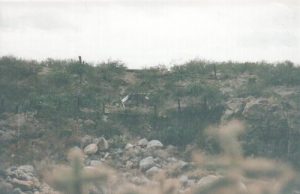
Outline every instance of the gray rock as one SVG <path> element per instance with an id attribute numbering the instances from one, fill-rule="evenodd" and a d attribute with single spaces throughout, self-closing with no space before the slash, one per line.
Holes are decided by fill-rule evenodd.
<path id="1" fill-rule="evenodd" d="M 156 140 L 151 140 L 149 143 L 148 141 L 147 148 L 162 148 L 163 146 L 163 145 L 160 141 Z"/>
<path id="2" fill-rule="evenodd" d="M 84 153 L 88 155 L 92 155 L 96 153 L 98 151 L 98 147 L 97 144 L 90 144 L 84 148 Z"/>
<path id="3" fill-rule="evenodd" d="M 167 161 L 171 163 L 174 163 L 178 161 L 177 159 L 173 157 L 169 157 L 168 159 L 167 157 Z"/>
<path id="4" fill-rule="evenodd" d="M 184 185 L 188 182 L 189 179 L 188 178 L 186 175 L 182 175 L 179 179 L 180 183 Z"/>
<path id="5" fill-rule="evenodd" d="M 90 162 L 90 166 L 98 166 L 102 165 L 102 162 L 98 160 L 91 160 Z"/>
<path id="6" fill-rule="evenodd" d="M 16 167 L 12 167 L 8 169 L 7 169 L 6 173 L 9 177 L 14 178 L 16 178 L 22 180 L 32 180 L 34 178 L 35 174 L 34 167 L 30 165 L 21 165 L 23 166 Z"/>
<path id="7" fill-rule="evenodd" d="M 125 149 L 130 149 L 134 147 L 132 144 L 128 143 L 127 143 L 125 147 Z"/>
<path id="8" fill-rule="evenodd" d="M 178 162 L 178 166 L 180 169 L 184 169 L 184 168 L 188 167 L 189 164 L 187 162 L 180 160 Z"/>
<path id="9" fill-rule="evenodd" d="M 147 157 L 143 159 L 139 162 L 139 166 L 142 171 L 145 171 L 149 169 L 155 165 L 154 160 L 152 156 L 148 156 L 150 157 Z"/>
<path id="10" fill-rule="evenodd" d="M 161 172 L 161 169 L 155 166 L 152 167 L 146 171 L 146 175 L 148 176 L 152 176 Z"/>
<path id="11" fill-rule="evenodd" d="M 220 176 L 212 175 L 208 175 L 208 176 L 201 178 L 197 183 L 197 184 L 201 189 L 201 187 L 205 187 L 220 179 L 222 177 Z"/>
<path id="12" fill-rule="evenodd" d="M 137 145 L 142 147 L 146 147 L 148 143 L 148 140 L 144 138 L 140 140 L 139 140 L 137 144 Z"/>

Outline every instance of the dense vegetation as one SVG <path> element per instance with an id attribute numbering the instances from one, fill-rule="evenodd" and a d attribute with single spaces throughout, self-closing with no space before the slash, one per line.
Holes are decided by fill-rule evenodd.
<path id="1" fill-rule="evenodd" d="M 19 137 L 16 148 L 11 145 L 7 146 L 10 150 L 14 150 L 22 152 L 22 148 L 27 148 L 29 144 L 33 144 L 35 138 L 45 138 L 53 150 L 59 151 L 61 146 L 68 148 L 76 144 L 76 134 L 85 133 L 105 136 L 116 140 L 115 147 L 123 146 L 122 141 L 123 136 L 138 135 L 161 140 L 165 144 L 171 144 L 183 147 L 193 143 L 210 153 L 218 153 L 221 149 L 213 139 L 204 134 L 204 130 L 209 126 L 219 124 L 227 108 L 227 102 L 235 98 L 262 97 L 274 100 L 274 103 L 282 105 L 286 117 L 281 120 L 274 114 L 245 118 L 240 113 L 236 113 L 232 118 L 238 118 L 246 122 L 248 129 L 245 135 L 241 136 L 246 155 L 264 155 L 276 158 L 287 159 L 299 165 L 300 154 L 297 141 L 300 133 L 298 124 L 300 106 L 299 93 L 295 92 L 287 100 L 274 92 L 273 88 L 297 88 L 300 83 L 300 68 L 288 61 L 276 64 L 270 64 L 263 62 L 252 63 L 216 62 L 193 60 L 181 65 L 175 65 L 169 69 L 160 66 L 147 69 L 137 70 L 128 69 L 121 61 L 110 61 L 92 65 L 74 60 L 57 60 L 49 59 L 40 62 L 24 60 L 8 56 L 0 57 L 0 120 L 13 119 L 13 115 L 17 115 L 15 126 L 10 126 L 12 130 L 17 131 Z M 123 106 L 121 100 L 128 95 L 135 96 L 131 102 Z M 31 118 L 31 122 L 24 124 L 18 124 L 22 115 Z M 65 141 L 65 145 L 55 145 L 58 140 Z M 2 147 L 1 155 L 11 152 Z M 246 82 L 240 83 L 239 77 L 244 75 Z M 22 160 L 26 160 L 26 154 L 22 154 Z M 230 88 L 230 92 L 224 91 L 225 87 Z M 27 160 L 36 158 L 27 155 Z M 46 145 L 40 145 L 42 151 Z M 292 106 L 295 112 L 290 112 Z"/>

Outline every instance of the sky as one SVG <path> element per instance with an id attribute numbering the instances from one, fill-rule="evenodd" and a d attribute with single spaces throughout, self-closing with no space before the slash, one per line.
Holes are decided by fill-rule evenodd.
<path id="1" fill-rule="evenodd" d="M 300 0 L 181 0 L 106 0 L 98 1 L 84 0 L 80 1 L 70 0 L 62 0 L 52 1 L 40 0 L 4 1 L 0 0 L 0 56 L 11 55 L 27 59 L 43 60 L 48 58 L 61 59 L 71 58 L 76 59 L 80 54 L 85 61 L 96 63 L 108 60 L 122 60 L 129 68 L 141 68 L 160 65 L 169 66 L 182 63 L 195 58 L 216 61 L 263 61 L 274 62 L 288 60 L 300 64 Z"/>

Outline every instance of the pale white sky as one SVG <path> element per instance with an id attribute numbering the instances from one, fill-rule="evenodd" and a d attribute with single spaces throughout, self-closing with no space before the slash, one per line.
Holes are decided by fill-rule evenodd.
<path id="1" fill-rule="evenodd" d="M 243 0 L 201 0 L 197 1 L 181 0 L 132 0 L 74 1 L 70 0 L 60 1 L 9 1 L 5 2 L 0 0 L 0 56 L 7 55 L 13 55 L 24 58 L 41 60 L 49 57 L 62 59 L 69 58 L 77 59 L 78 54 L 82 56 L 84 60 L 95 62 L 110 59 L 122 60 L 128 66 L 133 68 L 151 66 L 160 64 L 171 65 L 175 63 L 180 63 L 195 58 L 219 61 L 227 60 L 242 61 L 257 61 L 264 60 L 268 61 L 289 60 L 300 63 L 300 5 L 299 0 Z"/>

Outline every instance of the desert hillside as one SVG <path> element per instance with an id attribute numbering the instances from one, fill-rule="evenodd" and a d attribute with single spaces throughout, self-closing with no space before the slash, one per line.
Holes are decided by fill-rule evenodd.
<path id="1" fill-rule="evenodd" d="M 194 60 L 168 68 L 161 66 L 144 69 L 128 69 L 121 61 L 109 61 L 97 64 L 88 63 L 81 60 L 57 60 L 49 59 L 40 62 L 25 60 L 9 56 L 0 57 L 0 194 L 36 194 L 65 193 L 69 194 L 94 193 L 170 193 L 203 193 L 296 194 L 300 193 L 300 68 L 289 61 L 272 64 L 264 62 L 246 63 Z"/>

